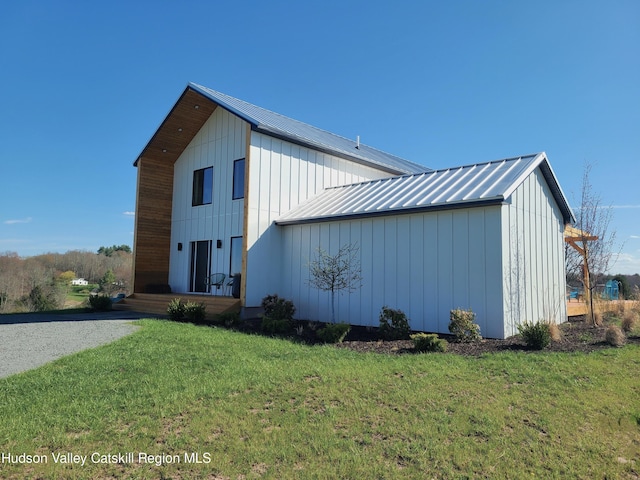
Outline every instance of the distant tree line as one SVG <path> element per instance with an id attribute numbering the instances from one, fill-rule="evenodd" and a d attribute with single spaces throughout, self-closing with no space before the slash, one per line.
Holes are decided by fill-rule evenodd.
<path id="1" fill-rule="evenodd" d="M 0 314 L 19 311 L 39 311 L 63 308 L 66 297 L 70 289 L 70 282 L 75 278 L 84 278 L 91 284 L 99 284 L 108 295 L 116 290 L 127 292 L 131 283 L 132 267 L 132 256 L 130 247 L 126 245 L 108 247 L 100 247 L 97 253 L 76 250 L 63 253 L 48 253 L 31 257 L 20 257 L 17 253 L 11 252 L 0 253 Z"/>
<path id="2" fill-rule="evenodd" d="M 127 245 L 114 245 L 110 247 L 104 247 L 102 246 L 99 248 L 97 253 L 110 257 L 114 255 L 115 253 L 120 252 L 131 253 L 131 248 Z"/>

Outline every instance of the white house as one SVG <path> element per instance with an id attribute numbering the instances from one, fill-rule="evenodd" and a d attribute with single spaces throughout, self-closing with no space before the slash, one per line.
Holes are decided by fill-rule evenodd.
<path id="1" fill-rule="evenodd" d="M 337 318 L 353 324 L 377 326 L 382 305 L 405 310 L 415 330 L 448 333 L 449 311 L 457 307 L 474 309 L 483 336 L 502 338 L 516 333 L 517 324 L 524 320 L 550 319 L 560 323 L 566 319 L 563 230 L 574 217 L 544 153 L 435 171 L 198 85 L 190 84 L 137 159 L 138 181 L 134 270 L 134 292 L 143 292 L 168 283 L 173 292 L 229 295 L 229 289 L 212 287 L 206 281 L 213 273 L 240 274 L 239 300 L 244 308 L 257 307 L 265 295 L 274 293 L 294 301 L 299 318 L 326 321 L 330 318 L 329 295 L 309 287 L 309 263 L 319 246 L 333 254 L 344 244 L 357 243 L 363 277 L 362 287 L 354 293 L 338 297 Z"/>

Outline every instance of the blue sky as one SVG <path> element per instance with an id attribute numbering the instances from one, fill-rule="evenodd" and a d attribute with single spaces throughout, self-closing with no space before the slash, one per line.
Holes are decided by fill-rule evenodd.
<path id="1" fill-rule="evenodd" d="M 287 2 L 155 1 L 102 2 L 21 0 L 0 5 L 0 252 L 16 252 L 22 256 L 79 249 L 93 251 L 104 245 L 133 244 L 136 172 L 132 164 L 190 80 L 350 138 L 437 169 L 545 151 L 569 201 L 576 205 L 585 162 L 592 163 L 592 186 L 614 210 L 613 228 L 624 250 L 611 273 L 640 274 L 640 2 L 630 1 L 356 1 Z"/>

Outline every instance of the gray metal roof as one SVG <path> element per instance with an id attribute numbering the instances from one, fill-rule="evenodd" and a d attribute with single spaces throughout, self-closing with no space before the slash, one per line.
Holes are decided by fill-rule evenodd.
<path id="1" fill-rule="evenodd" d="M 416 174 L 383 179 L 337 187 L 329 188 L 279 218 L 276 223 L 280 225 L 326 221 L 359 216 L 386 215 L 433 209 L 457 208 L 477 204 L 498 204 L 508 198 L 514 191 L 536 168 L 540 168 L 561 210 L 566 223 L 572 223 L 575 219 L 571 210 L 544 153 L 524 156 Z"/>
<path id="2" fill-rule="evenodd" d="M 190 83 L 189 87 L 251 124 L 252 129 L 263 133 L 317 149 L 324 152 L 351 159 L 360 163 L 368 164 L 394 174 L 407 174 L 431 171 L 428 167 L 420 165 L 360 143 L 358 149 L 354 141 L 262 108 L 241 100 L 194 83 Z"/>

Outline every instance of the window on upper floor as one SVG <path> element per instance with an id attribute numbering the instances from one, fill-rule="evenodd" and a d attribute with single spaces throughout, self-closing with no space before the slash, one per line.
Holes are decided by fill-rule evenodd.
<path id="1" fill-rule="evenodd" d="M 209 167 L 207 168 L 201 169 L 194 171 L 193 180 L 192 206 L 206 205 L 212 203 L 213 177 L 213 167 Z"/>
<path id="2" fill-rule="evenodd" d="M 233 185 L 232 200 L 244 198 L 245 178 L 245 159 L 243 158 L 234 161 L 233 168 Z"/>

